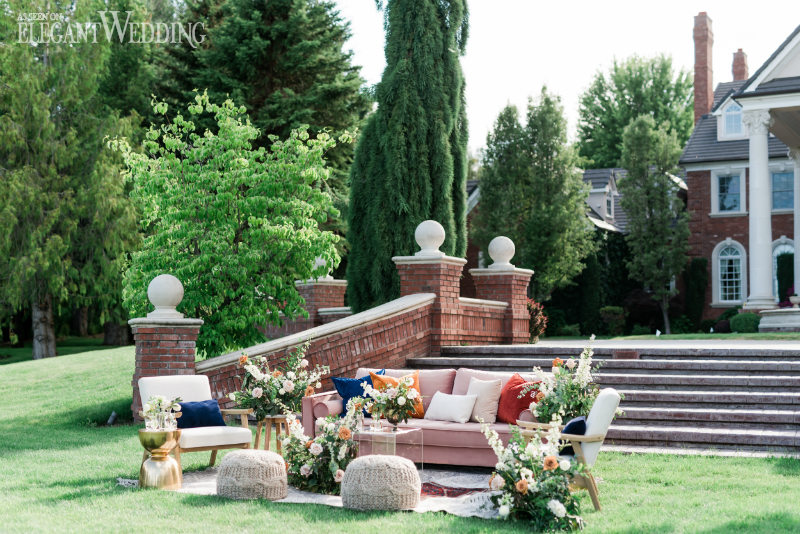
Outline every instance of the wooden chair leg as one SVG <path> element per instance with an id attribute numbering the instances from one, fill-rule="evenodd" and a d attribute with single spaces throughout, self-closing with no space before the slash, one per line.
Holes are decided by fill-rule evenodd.
<path id="1" fill-rule="evenodd" d="M 264 450 L 271 450 L 271 445 L 272 425 L 274 424 L 270 421 L 266 423 L 265 431 L 266 429 L 265 436 Z"/>
<path id="2" fill-rule="evenodd" d="M 283 423 L 280 421 L 277 422 L 276 431 L 276 452 L 281 455 L 282 445 L 281 440 Z"/>
<path id="3" fill-rule="evenodd" d="M 213 450 L 211 453 L 210 462 L 210 466 L 213 467 L 215 463 L 217 454 L 217 450 Z"/>
<path id="4" fill-rule="evenodd" d="M 595 480 L 593 476 L 589 471 L 584 476 L 586 484 L 586 488 L 589 493 L 593 504 L 596 511 L 601 511 L 601 506 L 599 500 L 598 492 Z"/>
<path id="5" fill-rule="evenodd" d="M 254 448 L 257 449 L 259 448 L 260 441 L 262 430 L 264 423 L 263 421 L 258 421 L 256 431 L 255 443 Z"/>

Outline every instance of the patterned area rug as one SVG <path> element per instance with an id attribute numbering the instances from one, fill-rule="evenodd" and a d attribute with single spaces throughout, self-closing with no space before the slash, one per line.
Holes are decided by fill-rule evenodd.
<path id="1" fill-rule="evenodd" d="M 446 497 L 453 498 L 471 494 L 490 491 L 486 488 L 458 488 L 445 486 L 432 482 L 426 482 L 422 484 L 421 495 L 423 498 L 428 497 Z"/>

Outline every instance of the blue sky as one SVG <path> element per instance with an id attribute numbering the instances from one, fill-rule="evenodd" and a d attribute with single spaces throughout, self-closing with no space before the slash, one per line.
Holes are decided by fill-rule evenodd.
<path id="1" fill-rule="evenodd" d="M 731 80 L 732 55 L 738 47 L 747 52 L 751 75 L 800 23 L 800 1 L 678 1 L 657 3 L 642 1 L 574 1 L 546 2 L 539 0 L 474 0 L 469 3 L 471 22 L 467 53 L 461 60 L 467 84 L 467 103 L 470 126 L 469 147 L 474 151 L 485 145 L 486 136 L 500 110 L 509 102 L 524 107 L 529 96 L 538 95 L 543 84 L 562 98 L 572 139 L 576 128 L 579 97 L 598 70 L 607 70 L 615 58 L 622 59 L 634 54 L 649 56 L 664 53 L 672 56 L 675 66 L 692 72 L 694 58 L 692 32 L 694 15 L 705 10 L 713 21 L 714 43 L 714 84 Z M 354 51 L 356 64 L 362 65 L 362 74 L 369 83 L 379 82 L 385 64 L 383 52 L 383 15 L 376 9 L 374 0 L 337 0 L 344 19 L 350 20 L 353 36 L 346 46 Z"/>

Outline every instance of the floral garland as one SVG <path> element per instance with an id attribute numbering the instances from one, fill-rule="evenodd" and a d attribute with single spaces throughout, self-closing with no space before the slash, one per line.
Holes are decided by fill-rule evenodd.
<path id="1" fill-rule="evenodd" d="M 340 494 L 340 484 L 344 476 L 345 469 L 358 454 L 358 445 L 354 438 L 363 399 L 357 397 L 349 400 L 345 417 L 327 416 L 319 434 L 313 440 L 304 434 L 302 425 L 293 414 L 287 414 L 289 434 L 282 442 L 284 456 L 287 463 L 288 481 L 291 485 L 303 490 L 336 495 Z"/>
<path id="2" fill-rule="evenodd" d="M 241 390 L 228 395 L 240 408 L 253 408 L 256 419 L 261 420 L 268 416 L 299 412 L 303 397 L 313 394 L 316 388 L 321 388 L 320 378 L 329 373 L 329 367 L 317 365 L 313 370 L 308 370 L 309 362 L 303 357 L 309 345 L 307 343 L 294 349 L 285 359 L 282 366 L 270 369 L 266 358 L 259 356 L 251 358 L 243 352 L 239 359 L 238 364 L 244 371 Z"/>
<path id="3" fill-rule="evenodd" d="M 489 487 L 493 492 L 490 500 L 497 506 L 500 519 L 510 519 L 528 520 L 535 531 L 568 530 L 583 528 L 584 521 L 579 514 L 579 504 L 569 490 L 569 481 L 583 472 L 582 466 L 567 459 L 558 459 L 560 433 L 557 424 L 552 425 L 543 439 L 537 434 L 527 444 L 518 427 L 512 426 L 509 444 L 505 448 L 499 435 L 486 424 L 482 424 L 481 428 L 498 459 Z"/>

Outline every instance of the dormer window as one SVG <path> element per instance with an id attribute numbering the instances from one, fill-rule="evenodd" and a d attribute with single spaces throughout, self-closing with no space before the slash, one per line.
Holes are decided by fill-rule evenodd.
<path id="1" fill-rule="evenodd" d="M 724 136 L 738 136 L 743 134 L 742 113 L 742 107 L 733 102 L 727 106 L 724 112 Z"/>
<path id="2" fill-rule="evenodd" d="M 608 218 L 613 218 L 613 202 L 612 198 L 610 194 L 609 193 L 606 197 L 606 214 Z"/>

